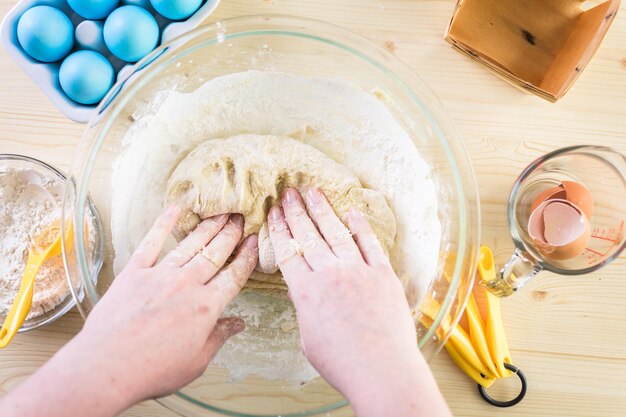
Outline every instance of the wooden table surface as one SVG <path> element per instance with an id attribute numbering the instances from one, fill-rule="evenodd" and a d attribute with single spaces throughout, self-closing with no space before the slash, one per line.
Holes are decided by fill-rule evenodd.
<path id="1" fill-rule="evenodd" d="M 344 0 L 223 0 L 211 20 L 247 14 L 274 13 L 297 15 L 325 20 L 358 32 L 391 51 L 418 72 L 440 98 L 461 134 L 474 164 L 482 202 L 482 241 L 496 249 L 498 257 L 505 257 L 512 247 L 506 223 L 506 198 L 516 175 L 534 158 L 559 147 L 577 144 L 595 144 L 611 146 L 626 154 L 626 4 L 622 8 L 597 54 L 569 93 L 556 105 L 520 92 L 467 58 L 453 51 L 441 38 L 455 4 L 452 0 L 392 0 L 388 1 Z M 626 291 L 626 262 L 623 256 L 605 269 L 587 276 L 567 277 L 544 273 L 516 295 L 503 301 L 503 313 L 514 362 L 524 370 L 529 380 L 529 392 L 523 403 L 511 409 L 501 410 L 488 406 L 478 397 L 474 384 L 457 369 L 444 351 L 430 363 L 443 392 L 456 416 L 624 416 L 626 408 L 626 328 L 624 322 Z M 84 126 L 67 120 L 18 67 L 3 49 L 0 53 L 0 152 L 20 153 L 36 157 L 63 168 L 68 166 Z M 82 320 L 74 310 L 50 326 L 18 336 L 10 347 L 0 352 L 0 392 L 5 393 L 36 369 L 81 328 Z M 123 416 L 175 416 L 152 400 L 129 409 Z M 0 0 L 0 16 L 4 16 L 14 4 L 14 0 Z M 505 380 L 501 392 L 516 388 L 514 383 Z"/>

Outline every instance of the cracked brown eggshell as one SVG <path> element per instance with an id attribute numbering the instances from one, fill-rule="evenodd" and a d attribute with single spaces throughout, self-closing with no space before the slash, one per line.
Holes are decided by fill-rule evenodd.
<path id="1" fill-rule="evenodd" d="M 573 258 L 583 253 L 590 239 L 590 225 L 586 215 L 572 202 L 562 199 L 551 199 L 539 204 L 531 214 L 528 223 L 528 232 L 536 248 L 544 257 L 554 260 L 564 260 Z"/>

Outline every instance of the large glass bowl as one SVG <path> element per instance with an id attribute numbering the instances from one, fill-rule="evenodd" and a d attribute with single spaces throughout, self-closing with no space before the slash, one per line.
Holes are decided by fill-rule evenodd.
<path id="1" fill-rule="evenodd" d="M 100 105 L 97 114 L 89 124 L 78 148 L 70 174 L 76 181 L 70 181 L 64 208 L 64 219 L 80 225 L 89 192 L 101 213 L 105 240 L 104 266 L 94 287 L 90 267 L 93 262 L 80 244 L 65 254 L 73 288 L 81 313 L 86 317 L 106 291 L 114 277 L 112 270 L 113 250 L 111 240 L 111 177 L 114 161 L 124 149 L 122 138 L 136 118 L 156 110 L 159 92 L 164 90 L 190 92 L 214 77 L 247 70 L 280 71 L 303 75 L 347 80 L 364 91 L 380 90 L 385 94 L 390 111 L 411 137 L 420 153 L 433 169 L 439 205 L 438 214 L 443 226 L 438 266 L 427 295 L 437 307 L 434 319 L 420 320 L 419 308 L 415 318 L 420 347 L 428 359 L 440 350 L 448 336 L 441 323 L 446 317 L 457 323 L 473 282 L 479 241 L 479 216 L 477 191 L 470 162 L 461 140 L 432 93 L 414 73 L 390 54 L 354 33 L 319 21 L 283 16 L 251 16 L 225 20 L 201 27 L 155 50 L 120 80 Z M 306 416 L 328 413 L 344 414 L 346 403 L 342 396 L 319 378 L 301 386 L 251 377 L 235 382 L 230 380 L 227 370 L 211 365 L 202 377 L 172 396 L 159 400 L 166 406 L 186 416 L 215 415 L 248 416 Z M 82 229 L 76 228 L 74 241 L 83 242 Z"/>

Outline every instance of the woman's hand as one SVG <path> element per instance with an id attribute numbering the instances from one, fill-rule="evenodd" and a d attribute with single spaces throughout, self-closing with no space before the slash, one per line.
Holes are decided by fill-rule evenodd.
<path id="1" fill-rule="evenodd" d="M 303 352 L 320 374 L 348 398 L 359 416 L 373 415 L 415 416 L 419 415 L 444 416 L 450 414 L 418 349 L 415 327 L 401 284 L 374 233 L 360 212 L 351 210 L 348 216 L 350 231 L 343 225 L 322 193 L 314 188 L 306 194 L 306 207 L 298 191 L 290 189 L 283 194 L 282 207 L 273 207 L 269 214 L 269 231 L 276 258 L 287 284 L 297 312 Z"/>
<path id="2" fill-rule="evenodd" d="M 169 394 L 200 376 L 224 342 L 244 328 L 244 321 L 238 318 L 219 318 L 227 304 L 238 294 L 256 265 L 258 253 L 256 236 L 252 236 L 244 241 L 230 265 L 224 266 L 242 237 L 243 219 L 241 215 L 222 215 L 204 220 L 192 233 L 158 263 L 157 258 L 178 217 L 176 207 L 171 207 L 158 220 L 139 246 L 126 267 L 115 280 L 106 295 L 89 316 L 81 334 L 81 341 L 110 360 L 119 373 L 116 377 L 124 391 L 131 392 L 136 400 Z"/>
<path id="3" fill-rule="evenodd" d="M 130 260 L 89 316 L 82 331 L 49 362 L 24 384 L 11 393 L 14 408 L 7 415 L 33 416 L 38 415 L 72 415 L 111 416 L 141 400 L 170 394 L 200 376 L 212 358 L 227 339 L 245 328 L 240 318 L 220 318 L 225 307 L 240 291 L 257 263 L 257 236 L 250 236 L 241 244 L 230 264 L 225 264 L 242 238 L 243 220 L 240 215 L 222 215 L 204 220 L 186 239 L 157 263 L 163 245 L 177 221 L 178 210 L 171 206 L 155 223 Z"/>

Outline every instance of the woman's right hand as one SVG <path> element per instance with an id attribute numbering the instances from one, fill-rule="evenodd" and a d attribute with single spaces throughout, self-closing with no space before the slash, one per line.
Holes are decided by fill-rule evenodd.
<path id="1" fill-rule="evenodd" d="M 316 188 L 306 194 L 306 206 L 297 190 L 287 189 L 282 198 L 282 208 L 274 207 L 269 214 L 269 230 L 277 261 L 289 288 L 297 312 L 303 352 L 320 374 L 347 397 L 359 416 L 412 415 L 447 416 L 449 412 L 418 349 L 415 328 L 402 286 L 373 231 L 361 213 L 352 209 L 348 216 L 350 231 L 343 225 L 322 193 Z"/>

